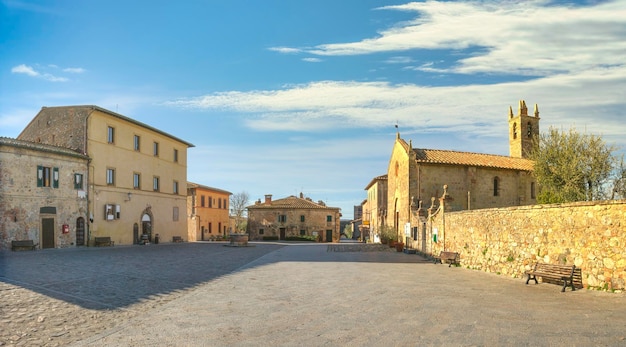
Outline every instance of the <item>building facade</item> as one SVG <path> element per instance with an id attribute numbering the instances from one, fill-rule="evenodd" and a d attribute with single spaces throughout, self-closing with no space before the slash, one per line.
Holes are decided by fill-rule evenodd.
<path id="1" fill-rule="evenodd" d="M 155 241 L 158 234 L 161 241 L 171 241 L 173 236 L 187 235 L 186 201 L 187 165 L 187 149 L 193 145 L 164 132 L 122 115 L 96 106 L 66 106 L 62 107 L 44 107 L 19 135 L 18 139 L 68 148 L 90 157 L 87 192 L 89 221 L 86 239 L 92 243 L 95 236 L 108 236 L 117 244 L 136 244 L 145 233 L 150 241 Z"/>
<path id="2" fill-rule="evenodd" d="M 304 236 L 313 237 L 322 242 L 338 242 L 340 235 L 340 208 L 327 206 L 323 201 L 314 202 L 309 198 L 305 198 L 301 192 L 300 197 L 292 196 L 272 201 L 272 195 L 266 195 L 264 203 L 259 199 L 255 204 L 247 207 L 248 221 L 247 231 L 251 240 L 262 240 L 266 237 L 284 240 L 291 236 Z"/>
<path id="3" fill-rule="evenodd" d="M 88 218 L 88 206 L 86 196 L 86 191 L 88 172 L 88 157 L 65 148 L 14 139 L 0 138 L 0 250 L 10 249 L 12 240 L 31 240 L 41 248 L 64 248 L 84 245 L 86 241 L 86 226 Z"/>
<path id="4" fill-rule="evenodd" d="M 212 240 L 218 237 L 226 237 L 230 232 L 231 228 L 229 215 L 230 197 L 233 194 L 227 191 L 190 182 L 187 182 L 187 200 L 188 232 L 187 236 L 189 241 L 201 241 Z"/>
<path id="5" fill-rule="evenodd" d="M 371 180 L 369 184 L 364 188 L 367 192 L 367 203 L 363 208 L 363 226 L 368 229 L 367 232 L 373 242 L 380 242 L 380 231 L 386 222 L 387 200 L 387 175 L 380 175 Z"/>
<path id="6" fill-rule="evenodd" d="M 509 134 L 510 156 L 506 156 L 443 150 L 413 148 L 410 140 L 408 143 L 397 134 L 388 166 L 387 179 L 387 196 L 386 209 L 378 211 L 378 215 L 385 216 L 384 223 L 394 229 L 398 240 L 410 245 L 418 245 L 426 239 L 426 222 L 424 217 L 427 209 L 436 207 L 438 198 L 444 196 L 443 186 L 447 186 L 445 205 L 447 211 L 454 211 L 536 204 L 535 190 L 536 183 L 532 175 L 533 163 L 527 157 L 539 132 L 539 113 L 536 105 L 534 116 L 529 116 L 524 102 L 522 99 L 517 116 L 509 108 Z"/>

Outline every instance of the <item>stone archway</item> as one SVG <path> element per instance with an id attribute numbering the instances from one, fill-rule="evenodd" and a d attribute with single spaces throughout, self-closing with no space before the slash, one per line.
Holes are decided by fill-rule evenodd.
<path id="1" fill-rule="evenodd" d="M 154 218 L 151 209 L 151 207 L 148 207 L 142 212 L 141 217 L 141 222 L 140 239 L 143 234 L 147 234 L 149 242 L 153 242 L 154 224 Z"/>

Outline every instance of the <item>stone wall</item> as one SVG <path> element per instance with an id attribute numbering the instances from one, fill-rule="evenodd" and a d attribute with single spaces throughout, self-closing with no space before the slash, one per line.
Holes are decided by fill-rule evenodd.
<path id="1" fill-rule="evenodd" d="M 463 267 L 519 278 L 536 262 L 571 264 L 581 268 L 583 285 L 591 288 L 607 290 L 626 290 L 626 200 L 620 201 L 587 202 L 547 205 L 540 205 L 506 208 L 439 213 L 426 228 L 429 237 L 427 249 L 436 255 L 443 249 L 460 252 Z M 432 229 L 437 229 L 439 238 L 437 243 L 432 242 Z"/>

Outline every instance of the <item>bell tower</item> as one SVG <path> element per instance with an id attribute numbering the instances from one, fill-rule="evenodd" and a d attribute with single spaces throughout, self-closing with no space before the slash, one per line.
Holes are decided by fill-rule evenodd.
<path id="1" fill-rule="evenodd" d="M 528 115 L 528 110 L 524 100 L 520 100 L 518 114 L 514 116 L 512 107 L 509 107 L 509 137 L 510 157 L 519 158 L 528 158 L 539 135 L 539 113 L 537 103 L 534 107 L 534 115 Z"/>

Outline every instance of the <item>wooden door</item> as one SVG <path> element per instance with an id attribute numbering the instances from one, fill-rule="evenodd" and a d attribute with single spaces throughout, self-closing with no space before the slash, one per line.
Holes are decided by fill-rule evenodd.
<path id="1" fill-rule="evenodd" d="M 42 218 L 42 249 L 47 248 L 55 248 L 54 236 L 55 232 L 54 231 L 54 218 Z"/>
<path id="2" fill-rule="evenodd" d="M 85 243 L 85 222 L 84 218 L 80 217 L 76 220 L 76 246 L 83 246 Z"/>

